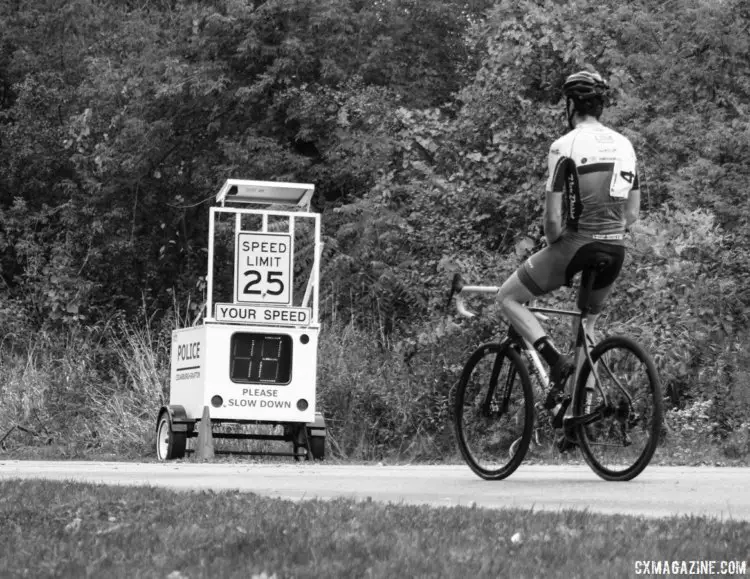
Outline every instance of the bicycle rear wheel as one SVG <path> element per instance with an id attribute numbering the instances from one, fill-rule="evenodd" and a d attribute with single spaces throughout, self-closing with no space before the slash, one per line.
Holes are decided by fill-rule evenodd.
<path id="1" fill-rule="evenodd" d="M 533 394 L 527 370 L 518 352 L 507 344 L 486 344 L 474 352 L 466 364 L 459 382 L 454 402 L 454 424 L 459 448 L 463 457 L 471 469 L 480 477 L 487 480 L 500 480 L 512 474 L 522 462 L 528 449 L 532 434 L 534 419 Z"/>
<path id="2" fill-rule="evenodd" d="M 574 413 L 576 417 L 590 415 L 592 422 L 576 427 L 576 434 L 581 451 L 589 466 L 603 479 L 611 481 L 624 481 L 633 479 L 644 470 L 649 463 L 658 445 L 663 412 L 661 389 L 655 365 L 651 358 L 641 346 L 627 337 L 614 336 L 606 339 L 592 349 L 591 358 L 602 388 L 602 393 L 596 388 L 590 365 L 587 360 L 581 369 L 574 397 Z"/>

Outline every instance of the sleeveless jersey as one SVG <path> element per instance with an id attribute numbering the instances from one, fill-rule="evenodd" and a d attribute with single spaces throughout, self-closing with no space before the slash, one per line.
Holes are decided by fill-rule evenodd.
<path id="1" fill-rule="evenodd" d="M 549 176 L 546 186 L 547 192 L 561 192 L 565 197 L 567 210 L 564 216 L 567 228 L 592 239 L 617 241 L 623 239 L 625 231 L 625 204 L 631 190 L 639 188 L 635 152 L 629 140 L 624 136 L 594 120 L 587 120 L 552 144 L 548 158 Z"/>

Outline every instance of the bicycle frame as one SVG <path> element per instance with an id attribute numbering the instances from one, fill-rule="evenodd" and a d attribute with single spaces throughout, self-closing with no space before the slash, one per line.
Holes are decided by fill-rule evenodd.
<path id="1" fill-rule="evenodd" d="M 542 320 L 546 319 L 546 314 L 570 316 L 578 319 L 576 335 L 576 367 L 573 384 L 577 382 L 581 365 L 579 361 L 580 352 L 579 348 L 582 348 L 584 356 L 589 362 L 596 386 L 605 404 L 609 403 L 607 395 L 603 389 L 591 356 L 590 338 L 586 332 L 585 321 L 581 311 L 534 306 L 526 306 L 534 315 Z M 533 345 L 510 326 L 507 338 L 518 344 L 545 389 L 549 387 L 549 375 Z M 461 315 L 469 318 L 476 317 L 476 315 L 465 306 L 464 294 L 496 295 L 500 288 L 496 286 L 479 286 L 463 285 L 456 293 L 456 308 Z M 597 420 L 599 416 L 597 412 L 576 418 L 576 422 L 588 423 Z M 607 372 L 617 382 L 619 387 L 632 403 L 632 399 L 627 391 L 623 388 L 605 365 Z"/>

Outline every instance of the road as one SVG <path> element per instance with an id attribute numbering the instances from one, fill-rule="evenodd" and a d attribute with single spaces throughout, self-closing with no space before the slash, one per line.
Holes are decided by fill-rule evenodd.
<path id="1" fill-rule="evenodd" d="M 505 481 L 489 482 L 478 479 L 466 466 L 420 465 L 398 466 L 340 465 L 321 463 L 153 463 L 62 461 L 0 461 L 0 479 L 17 478 L 42 478 L 122 485 L 149 485 L 181 490 L 240 490 L 267 496 L 294 500 L 315 498 L 328 499 L 340 497 L 408 504 L 427 504 L 435 506 L 475 505 L 488 508 L 519 508 L 539 510 L 584 509 L 601 513 L 617 513 L 658 517 L 674 515 L 694 515 L 729 520 L 750 520 L 750 468 L 678 467 L 651 466 L 634 481 L 614 483 L 601 480 L 586 466 L 523 466 Z"/>

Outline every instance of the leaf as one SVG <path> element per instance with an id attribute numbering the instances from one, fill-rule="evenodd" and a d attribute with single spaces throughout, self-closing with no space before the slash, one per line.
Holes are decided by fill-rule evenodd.
<path id="1" fill-rule="evenodd" d="M 448 273 L 457 273 L 461 271 L 460 265 L 448 256 L 443 256 L 440 260 L 438 264 L 438 271 L 444 271 Z"/>

